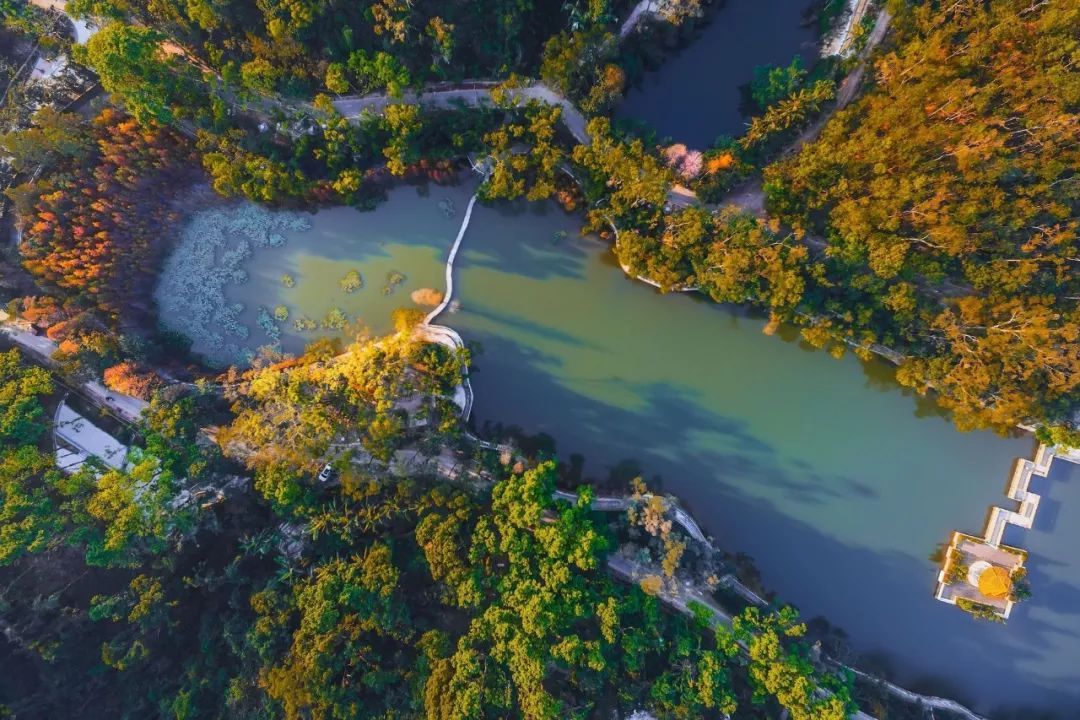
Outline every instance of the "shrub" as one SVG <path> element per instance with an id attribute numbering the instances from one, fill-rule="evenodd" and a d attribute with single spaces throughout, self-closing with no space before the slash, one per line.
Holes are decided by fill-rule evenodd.
<path id="1" fill-rule="evenodd" d="M 660 576 L 656 575 L 650 575 L 640 580 L 640 588 L 647 594 L 657 596 L 661 591 L 663 586 L 663 582 Z"/>
<path id="2" fill-rule="evenodd" d="M 328 311 L 321 324 L 324 329 L 337 330 L 343 330 L 348 322 L 347 317 L 343 311 L 335 307 Z"/>
<path id="3" fill-rule="evenodd" d="M 362 278 L 359 272 L 355 270 L 351 270 L 339 281 L 339 285 L 345 293 L 351 293 L 362 288 L 363 284 Z"/>
<path id="4" fill-rule="evenodd" d="M 443 300 L 444 296 L 442 292 L 432 288 L 421 288 L 411 292 L 411 298 L 414 303 L 425 306 L 438 306 Z"/>
<path id="5" fill-rule="evenodd" d="M 969 566 L 964 560 L 963 554 L 954 549 L 949 557 L 949 563 L 946 569 L 946 580 L 949 584 L 966 582 Z"/>
<path id="6" fill-rule="evenodd" d="M 406 276 L 398 271 L 390 271 L 387 276 L 387 282 L 383 289 L 384 295 L 390 295 L 406 280 Z"/>
<path id="7" fill-rule="evenodd" d="M 144 370 L 134 363 L 130 362 L 122 362 L 105 370 L 103 374 L 104 384 L 111 390 L 145 400 L 149 400 L 153 392 L 162 385 L 161 380 L 152 372 Z"/>
<path id="8" fill-rule="evenodd" d="M 982 619 L 998 623 L 1004 623 L 1005 621 L 992 607 L 962 598 L 957 600 L 958 607 L 978 619 Z"/>
<path id="9" fill-rule="evenodd" d="M 293 321 L 293 327 L 298 331 L 302 332 L 311 331 L 317 329 L 318 325 L 315 321 L 305 316 L 301 316 Z"/>
<path id="10" fill-rule="evenodd" d="M 281 335 L 281 331 L 270 312 L 264 307 L 260 306 L 257 312 L 257 322 L 259 326 L 268 337 L 275 341 L 280 340 Z"/>
<path id="11" fill-rule="evenodd" d="M 1012 586 L 1010 598 L 1015 602 L 1021 602 L 1030 599 L 1032 595 L 1031 586 L 1027 576 L 1027 569 L 1019 566 L 1011 575 Z"/>

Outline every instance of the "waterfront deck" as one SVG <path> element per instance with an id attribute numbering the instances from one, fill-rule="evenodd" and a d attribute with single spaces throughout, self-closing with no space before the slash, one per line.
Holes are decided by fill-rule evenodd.
<path id="1" fill-rule="evenodd" d="M 1006 570 L 1010 578 L 1022 578 L 1025 573 L 1026 551 L 1002 544 L 1005 528 L 1010 524 L 1026 529 L 1032 529 L 1042 496 L 1029 490 L 1032 476 L 1048 477 L 1055 456 L 1072 463 L 1080 463 L 1080 453 L 1074 450 L 1057 449 L 1040 443 L 1033 459 L 1018 458 L 1006 490 L 1006 496 L 1017 503 L 1016 509 L 1010 510 L 996 506 L 991 507 L 982 537 L 978 537 L 957 531 L 953 533 L 939 574 L 935 599 L 954 605 L 961 605 L 963 601 L 987 608 L 1003 620 L 1009 617 L 1017 599 L 1013 593 L 1005 597 L 989 596 L 983 593 L 975 583 L 958 576 L 957 567 L 972 563 L 981 563 Z"/>

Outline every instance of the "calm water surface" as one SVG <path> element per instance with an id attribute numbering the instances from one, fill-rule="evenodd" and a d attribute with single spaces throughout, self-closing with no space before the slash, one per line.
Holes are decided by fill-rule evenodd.
<path id="1" fill-rule="evenodd" d="M 476 208 L 458 262 L 461 311 L 441 318 L 484 349 L 474 360 L 475 420 L 518 425 L 528 433 L 550 433 L 564 459 L 577 452 L 586 457 L 585 475 L 602 480 L 623 463 L 681 498 L 724 547 L 753 554 L 767 584 L 809 616 L 821 614 L 848 632 L 858 651 L 890 657 L 903 680 L 918 687 L 952 692 L 985 710 L 1004 705 L 1080 709 L 1080 521 L 1080 472 L 1059 461 L 1035 530 L 1010 539 L 1032 551 L 1031 574 L 1036 599 L 1019 607 L 1007 627 L 980 623 L 932 598 L 937 568 L 927 557 L 955 528 L 980 532 L 988 505 L 1001 502 L 1014 457 L 1032 453 L 1031 439 L 1004 439 L 989 433 L 959 433 L 927 403 L 900 390 L 886 364 L 834 359 L 760 332 L 764 322 L 690 296 L 663 295 L 622 275 L 600 242 L 577 236 L 578 222 L 550 205 Z"/>
<path id="2" fill-rule="evenodd" d="M 753 555 L 767 585 L 810 617 L 821 614 L 848 632 L 857 651 L 887 658 L 908 686 L 956 696 L 984 710 L 1025 705 L 1062 709 L 1066 718 L 1080 716 L 1080 483 L 1080 468 L 1059 462 L 1051 479 L 1035 483 L 1044 498 L 1034 531 L 1011 530 L 1007 541 L 1029 549 L 1034 600 L 1018 606 L 1007 627 L 980 623 L 931 598 L 937 569 L 927 556 L 955 529 L 980 532 L 988 505 L 1004 502 L 1004 487 L 1015 457 L 1032 453 L 1032 440 L 959 433 L 928 402 L 901 391 L 885 364 L 836 359 L 761 333 L 763 321 L 689 295 L 664 295 L 623 275 L 601 242 L 578 236 L 579 221 L 548 204 L 477 206 L 458 259 L 457 284 L 461 310 L 439 318 L 484 349 L 474 361 L 475 418 L 552 436 L 563 459 L 581 453 L 586 477 L 604 481 L 615 471 L 641 474 L 655 486 L 678 495 L 723 547 Z M 474 183 L 455 188 L 432 188 L 427 197 L 402 187 L 375 214 L 338 209 L 317 213 L 311 230 L 291 237 L 283 248 L 260 250 L 247 266 L 252 278 L 233 297 L 254 306 L 282 304 L 316 318 L 334 305 L 360 316 L 377 331 L 389 328 L 389 311 L 407 302 L 410 288 L 432 286 L 442 290 L 442 266 Z M 362 272 L 366 286 L 353 297 L 341 294 L 337 280 L 353 267 Z M 391 268 L 406 274 L 410 281 L 389 299 L 381 294 L 382 278 Z M 452 197 L 458 213 L 448 220 L 437 207 L 441 198 Z M 297 278 L 297 288 L 283 289 L 278 278 L 286 271 Z M 312 338 L 306 334 L 285 340 L 301 346 Z"/>
<path id="3" fill-rule="evenodd" d="M 279 324 L 282 350 L 299 354 L 307 344 L 320 337 L 337 337 L 347 341 L 363 328 L 380 335 L 392 330 L 392 312 L 401 307 L 429 309 L 412 301 L 411 292 L 428 287 L 443 292 L 445 260 L 475 183 L 459 186 L 396 186 L 377 212 L 362 212 L 350 207 L 328 208 L 308 216 L 312 227 L 301 231 L 281 231 L 287 242 L 279 247 L 255 248 L 242 266 L 249 276 L 243 284 L 231 283 L 224 286 L 225 301 L 245 306 L 238 319 L 249 331 L 247 340 L 236 342 L 242 349 L 255 350 L 274 341 L 257 323 L 259 308 L 287 307 L 290 317 Z M 297 330 L 293 321 L 304 316 L 319 324 L 334 307 L 342 311 L 351 323 L 346 330 Z M 192 349 L 226 365 L 237 359 L 196 341 Z M 363 287 L 347 294 L 338 283 L 353 269 L 361 274 Z M 388 274 L 401 273 L 405 279 L 387 294 Z M 292 275 L 296 286 L 287 289 L 280 280 L 283 274 Z"/>
<path id="4" fill-rule="evenodd" d="M 810 3 L 805 0 L 724 0 L 698 38 L 673 56 L 665 59 L 659 69 L 646 74 L 639 85 L 630 90 L 616 112 L 616 117 L 646 121 L 660 134 L 700 149 L 708 148 L 719 135 L 739 136 L 750 119 L 739 109 L 743 99 L 739 87 L 751 82 L 755 66 L 788 64 L 796 53 L 801 55 L 805 66 L 811 65 L 820 51 L 815 23 L 806 24 L 804 15 Z"/>

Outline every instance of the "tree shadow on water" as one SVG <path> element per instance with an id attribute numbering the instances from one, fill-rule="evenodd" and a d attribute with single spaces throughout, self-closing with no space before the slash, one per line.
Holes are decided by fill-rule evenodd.
<path id="1" fill-rule="evenodd" d="M 770 439 L 758 436 L 744 421 L 703 405 L 688 390 L 665 383 L 618 382 L 640 402 L 627 406 L 602 393 L 568 387 L 533 350 L 505 338 L 481 336 L 491 359 L 473 379 L 476 418 L 516 423 L 527 433 L 543 433 L 556 439 L 559 457 L 577 456 L 573 472 L 577 478 L 620 484 L 642 474 L 658 489 L 675 494 L 724 549 L 745 551 L 756 559 L 766 585 L 810 615 L 820 613 L 849 633 L 856 652 L 881 652 L 894 659 L 900 683 L 933 677 L 955 686 L 960 698 L 983 710 L 998 705 L 1068 708 L 1080 701 L 1080 647 L 1068 628 L 1023 614 L 1005 627 L 982 623 L 932 598 L 937 568 L 923 557 L 922 549 L 882 547 L 877 536 L 838 538 L 828 525 L 814 526 L 802 513 L 803 506 L 834 506 L 832 513 L 858 513 L 875 492 L 870 485 L 784 458 Z M 1072 671 L 1062 670 L 1068 677 L 1049 677 L 1039 667 L 1048 646 L 1066 647 L 1074 642 Z M 1080 606 L 1071 585 L 1046 585 L 1044 602 Z M 896 508 L 919 522 L 916 502 L 910 509 Z"/>
<path id="2" fill-rule="evenodd" d="M 584 277 L 587 252 L 578 235 L 581 225 L 580 218 L 566 214 L 552 202 L 532 203 L 518 201 L 476 206 L 462 248 L 458 266 L 464 270 L 477 267 L 539 280 L 546 280 L 556 277 L 578 279 Z M 522 218 L 523 213 L 530 215 L 527 221 Z"/>
<path id="3" fill-rule="evenodd" d="M 604 349 L 599 344 L 585 340 L 579 336 L 560 330 L 554 325 L 540 323 L 526 319 L 519 314 L 512 314 L 500 312 L 486 307 L 473 306 L 467 311 L 470 315 L 482 318 L 496 325 L 515 329 L 537 338 L 577 348 L 598 351 Z"/>

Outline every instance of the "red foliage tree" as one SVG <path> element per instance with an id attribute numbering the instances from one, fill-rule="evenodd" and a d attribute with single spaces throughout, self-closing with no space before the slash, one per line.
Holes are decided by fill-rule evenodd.
<path id="1" fill-rule="evenodd" d="M 171 130 L 159 127 L 146 127 L 113 110 L 106 110 L 94 120 L 91 131 L 96 143 L 95 151 L 77 167 L 64 167 L 35 185 L 36 198 L 23 219 L 24 232 L 21 248 L 26 269 L 47 283 L 72 292 L 115 318 L 134 323 L 148 318 L 152 310 L 151 295 L 165 237 L 177 217 L 170 204 L 177 192 L 196 177 L 194 158 L 187 144 Z"/>
<path id="2" fill-rule="evenodd" d="M 125 361 L 106 369 L 103 374 L 104 385 L 115 391 L 148 401 L 151 394 L 162 384 L 160 378 L 152 372 L 144 370 L 134 363 Z"/>

